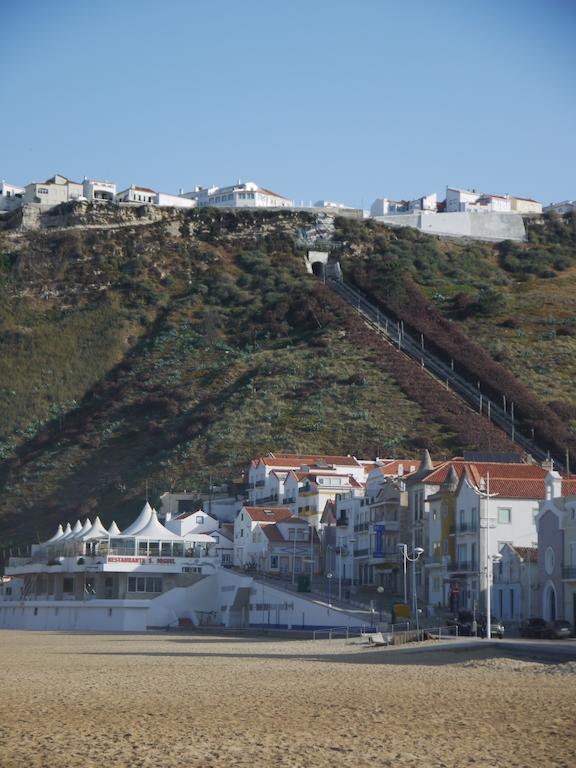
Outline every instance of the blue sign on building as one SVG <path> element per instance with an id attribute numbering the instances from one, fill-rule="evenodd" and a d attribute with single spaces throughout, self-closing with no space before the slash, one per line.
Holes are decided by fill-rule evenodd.
<path id="1" fill-rule="evenodd" d="M 383 544 L 384 538 L 385 524 L 378 524 L 374 526 L 375 534 L 375 544 L 373 554 L 374 557 L 383 557 L 384 553 Z"/>

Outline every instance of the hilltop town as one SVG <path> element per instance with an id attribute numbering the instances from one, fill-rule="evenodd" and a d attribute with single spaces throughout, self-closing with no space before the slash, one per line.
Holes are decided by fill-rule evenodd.
<path id="1" fill-rule="evenodd" d="M 526 238 L 521 216 L 555 212 L 561 214 L 572 212 L 576 207 L 575 201 L 566 201 L 545 206 L 533 199 L 505 194 L 491 194 L 448 186 L 443 201 L 434 192 L 411 200 L 375 199 L 369 211 L 328 200 L 320 200 L 306 206 L 252 182 L 238 183 L 226 186 L 195 187 L 193 191 L 175 194 L 160 192 L 148 187 L 133 184 L 119 191 L 115 182 L 85 178 L 80 182 L 72 181 L 64 176 L 57 174 L 47 180 L 20 186 L 2 181 L 0 185 L 0 217 L 23 207 L 34 207 L 47 211 L 63 203 L 80 201 L 180 208 L 213 207 L 227 209 L 299 209 L 324 211 L 362 219 L 369 217 L 394 226 L 408 226 L 432 234 L 457 237 L 471 237 L 490 240 L 522 240 Z"/>

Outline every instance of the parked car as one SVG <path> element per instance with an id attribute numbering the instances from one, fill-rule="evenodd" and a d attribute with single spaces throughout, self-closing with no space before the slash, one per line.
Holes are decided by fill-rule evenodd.
<path id="1" fill-rule="evenodd" d="M 547 623 L 546 628 L 547 631 L 546 636 L 552 639 L 562 639 L 571 637 L 573 633 L 572 626 L 568 621 L 562 620 L 556 620 Z"/>
<path id="2" fill-rule="evenodd" d="M 465 610 L 458 612 L 457 616 L 447 619 L 447 626 L 457 626 L 459 635 L 468 636 L 474 635 L 474 615 L 472 611 Z M 495 637 L 501 639 L 504 637 L 505 628 L 501 621 L 492 615 L 491 620 L 491 638 Z M 485 637 L 487 628 L 485 615 L 481 614 L 476 614 L 476 634 L 480 637 Z"/>
<path id="3" fill-rule="evenodd" d="M 541 639 L 546 637 L 547 623 L 543 618 L 530 618 L 521 623 L 519 627 L 520 637 L 529 638 Z"/>

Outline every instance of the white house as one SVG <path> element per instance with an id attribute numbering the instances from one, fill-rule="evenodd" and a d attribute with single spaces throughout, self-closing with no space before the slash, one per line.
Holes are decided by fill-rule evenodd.
<path id="1" fill-rule="evenodd" d="M 109 202 L 114 202 L 116 195 L 116 185 L 114 182 L 108 181 L 89 179 L 85 177 L 82 184 L 83 190 L 83 197 L 90 202 L 96 201 Z"/>
<path id="2" fill-rule="evenodd" d="M 452 212 L 512 212 L 511 200 L 509 195 L 501 195 L 480 193 L 476 190 L 468 190 L 457 188 L 447 187 L 446 194 L 446 204 L 445 209 L 447 213 Z"/>
<path id="3" fill-rule="evenodd" d="M 234 564 L 239 567 L 255 568 L 260 572 L 289 576 L 304 572 L 313 566 L 313 573 L 317 573 L 320 565 L 318 535 L 314 528 L 308 525 L 307 521 L 292 515 L 288 507 L 276 508 L 249 507 L 244 506 L 237 516 L 234 525 Z"/>
<path id="4" fill-rule="evenodd" d="M 154 204 L 156 203 L 158 193 L 154 190 L 149 188 L 133 185 L 128 188 L 116 194 L 116 202 L 125 203 Z"/>
<path id="5" fill-rule="evenodd" d="M 6 183 L 5 181 L 0 181 L 0 211 L 9 211 L 21 206 L 22 204 L 25 193 L 25 188 L 15 185 Z"/>
<path id="6" fill-rule="evenodd" d="M 185 193 L 183 197 L 195 200 L 200 207 L 213 206 L 217 207 L 250 208 L 258 207 L 275 208 L 292 208 L 294 204 L 293 200 L 261 187 L 253 182 L 239 183 L 224 187 L 211 187 L 205 188 L 198 186 L 191 192 Z"/>
<path id="7" fill-rule="evenodd" d="M 83 197 L 83 184 L 78 182 L 74 182 L 61 175 L 56 174 L 55 176 L 43 182 L 32 182 L 25 187 L 23 202 L 38 204 L 47 207 L 55 206 L 61 203 L 79 199 Z"/>
<path id="8" fill-rule="evenodd" d="M 285 487 L 288 472 L 312 473 L 319 472 L 325 475 L 351 475 L 357 482 L 364 482 L 366 473 L 364 464 L 354 456 L 344 456 L 270 453 L 266 456 L 262 456 L 252 460 L 248 468 L 247 486 L 249 502 L 253 505 L 263 503 L 279 502 L 294 505 L 298 498 L 293 492 L 293 483 L 289 484 L 288 493 Z M 284 498 L 289 498 L 290 501 L 283 502 Z"/>
<path id="9" fill-rule="evenodd" d="M 394 200 L 386 198 L 378 198 L 371 204 L 370 215 L 373 217 L 390 215 L 409 212 L 408 201 L 402 200 Z"/>
<path id="10" fill-rule="evenodd" d="M 415 212 L 437 212 L 437 193 L 431 193 L 408 202 L 408 212 L 412 213 Z"/>

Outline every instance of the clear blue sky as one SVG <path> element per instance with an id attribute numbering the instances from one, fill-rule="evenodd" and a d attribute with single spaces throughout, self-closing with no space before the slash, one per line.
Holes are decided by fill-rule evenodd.
<path id="1" fill-rule="evenodd" d="M 437 0 L 292 0 L 282 3 L 265 0 L 94 0 L 0 0 L 0 178 L 15 184 L 44 179 L 57 171 L 76 180 L 86 176 L 115 180 L 121 189 L 133 182 L 170 193 L 199 184 L 223 184 L 250 179 L 297 200 L 331 199 L 367 207 L 377 196 L 413 197 L 436 190 L 442 195 L 446 184 L 535 197 L 547 202 L 576 197 L 576 0 Z"/>

